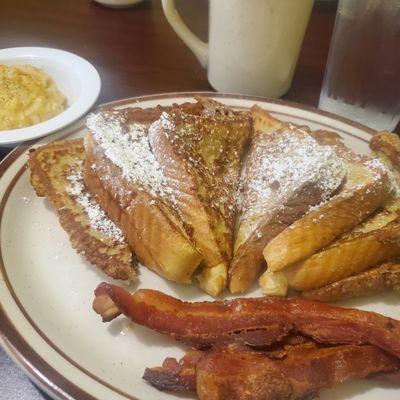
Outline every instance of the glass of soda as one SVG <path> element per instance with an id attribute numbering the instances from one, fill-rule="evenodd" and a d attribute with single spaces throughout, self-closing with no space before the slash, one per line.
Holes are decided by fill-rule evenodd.
<path id="1" fill-rule="evenodd" d="M 322 88 L 319 103 L 319 108 L 348 118 L 366 125 L 377 130 L 393 130 L 400 121 L 400 0 L 340 0 L 339 4 Z"/>

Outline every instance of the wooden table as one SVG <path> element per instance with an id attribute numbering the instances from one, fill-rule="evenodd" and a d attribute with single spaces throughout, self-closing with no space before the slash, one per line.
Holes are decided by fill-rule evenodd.
<path id="1" fill-rule="evenodd" d="M 188 48 L 177 37 L 164 18 L 159 0 L 147 0 L 133 8 L 125 9 L 111 9 L 103 7 L 90 0 L 70 0 L 66 1 L 44 0 L 0 0 L 0 48 L 23 46 L 43 46 L 59 48 L 76 53 L 92 62 L 98 70 L 102 79 L 102 89 L 97 104 L 117 99 L 160 92 L 211 90 L 204 71 Z M 334 2 L 324 0 L 316 3 L 311 17 L 291 89 L 284 97 L 289 100 L 317 106 L 334 20 L 336 6 Z M 0 350 L 0 367 L 1 397 L 8 400 L 41 399 L 48 397 L 35 388 L 16 368 L 9 360 L 4 352 Z M 185 21 L 204 41 L 207 37 L 207 2 L 203 0 L 181 0 L 176 2 Z M 0 148 L 1 159 L 10 149 Z"/>
<path id="2" fill-rule="evenodd" d="M 102 87 L 97 104 L 117 99 L 152 93 L 180 91 L 212 90 L 207 80 L 206 74 L 191 52 L 172 30 L 164 17 L 159 0 L 147 0 L 131 8 L 125 9 L 109 9 L 89 0 L 71 0 L 65 1 L 43 0 L 0 0 L 0 48 L 23 46 L 38 46 L 53 47 L 73 52 L 87 59 L 95 65 L 101 75 Z M 283 98 L 313 106 L 317 106 L 333 25 L 336 6 L 335 1 L 323 0 L 315 5 L 304 41 L 292 87 Z M 207 40 L 207 0 L 177 0 L 177 5 L 183 18 L 194 32 L 203 40 Z M 0 160 L 10 149 L 0 148 Z"/>

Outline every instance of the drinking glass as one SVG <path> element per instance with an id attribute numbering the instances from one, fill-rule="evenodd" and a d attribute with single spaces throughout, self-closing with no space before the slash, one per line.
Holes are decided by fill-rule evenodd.
<path id="1" fill-rule="evenodd" d="M 394 130 L 400 119 L 400 0 L 340 0 L 333 33 L 319 104 L 319 108 L 335 113 L 364 124 L 378 130 Z"/>

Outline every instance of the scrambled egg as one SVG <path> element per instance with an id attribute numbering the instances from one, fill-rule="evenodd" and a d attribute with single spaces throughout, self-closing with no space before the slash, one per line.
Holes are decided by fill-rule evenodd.
<path id="1" fill-rule="evenodd" d="M 66 97 L 60 92 L 52 78 L 41 69 L 28 65 L 22 65 L 8 66 L 0 64 L 0 130 L 16 129 L 33 125 L 51 118 L 59 114 L 65 109 L 67 104 Z"/>

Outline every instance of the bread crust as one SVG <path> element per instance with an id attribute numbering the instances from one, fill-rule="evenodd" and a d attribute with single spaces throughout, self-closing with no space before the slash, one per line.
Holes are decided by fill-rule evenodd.
<path id="1" fill-rule="evenodd" d="M 282 270 L 306 259 L 331 243 L 341 235 L 350 230 L 379 208 L 391 195 L 392 187 L 388 176 L 378 170 L 372 170 L 359 161 L 352 162 L 348 160 L 348 169 L 347 180 L 340 193 L 299 219 L 268 243 L 263 252 L 269 270 L 273 272 Z"/>
<path id="2" fill-rule="evenodd" d="M 140 262 L 167 279 L 178 282 L 190 283 L 192 274 L 202 259 L 200 253 L 195 249 L 182 231 L 178 230 L 175 224 L 171 222 L 172 215 L 168 215 L 169 210 L 165 208 L 161 202 L 139 187 L 126 180 L 123 176 L 121 170 L 106 157 L 102 149 L 89 133 L 85 138 L 86 161 L 84 167 L 84 178 L 85 184 L 111 219 L 123 232 L 129 244 L 134 251 Z"/>
<path id="3" fill-rule="evenodd" d="M 226 286 L 227 268 L 232 256 L 232 248 L 236 193 L 241 160 L 251 128 L 250 115 L 246 113 L 233 111 L 210 99 L 199 98 L 197 104 L 177 106 L 162 109 L 125 110 L 121 113 L 114 110 L 104 114 L 105 120 L 96 120 L 102 125 L 90 125 L 91 132 L 86 139 L 87 161 L 85 165 L 85 182 L 113 221 L 122 229 L 141 262 L 171 280 L 189 282 L 191 276 L 201 261 L 204 270 L 199 280 L 201 288 L 216 297 Z M 147 171 L 131 166 L 132 179 L 126 176 L 129 160 L 125 160 L 125 165 L 118 165 L 122 152 L 115 159 L 106 152 L 114 142 L 103 145 L 104 136 L 96 136 L 99 131 L 115 124 L 115 118 L 120 118 L 118 135 L 131 134 L 136 135 L 133 150 L 142 149 L 135 144 L 142 140 L 148 144 L 136 162 L 145 161 L 157 166 L 158 170 L 153 170 L 146 176 Z M 120 205 L 115 209 L 109 209 L 106 192 Z M 93 175 L 97 176 L 100 186 L 93 182 Z"/>
<path id="4" fill-rule="evenodd" d="M 69 236 L 73 248 L 91 263 L 101 269 L 112 278 L 132 281 L 136 279 L 136 261 L 127 243 L 117 241 L 91 226 L 89 218 L 82 206 L 78 204 L 75 197 L 67 192 L 67 188 L 70 183 L 68 179 L 68 174 L 76 174 L 82 172 L 82 163 L 85 157 L 85 153 L 82 139 L 59 141 L 41 147 L 30 153 L 28 162 L 31 172 L 31 183 L 38 196 L 47 197 L 55 208 L 58 214 L 60 223 Z"/>
<path id="5" fill-rule="evenodd" d="M 249 114 L 229 111 L 218 103 L 208 104 L 207 110 L 199 115 L 192 115 L 178 111 L 167 113 L 150 127 L 149 134 L 150 143 L 156 159 L 163 169 L 169 188 L 172 189 L 173 197 L 170 206 L 175 209 L 184 226 L 191 228 L 186 230 L 191 240 L 204 257 L 204 267 L 213 271 L 203 271 L 199 280 L 201 288 L 216 297 L 226 286 L 227 269 L 232 257 L 233 235 L 236 193 L 242 156 L 251 128 Z M 219 285 L 215 284 L 218 279 Z"/>
<path id="6" fill-rule="evenodd" d="M 398 261 L 390 261 L 370 269 L 357 275 L 351 276 L 346 278 L 314 290 L 302 292 L 302 296 L 316 301 L 329 302 L 364 296 L 377 294 L 389 289 L 400 289 L 400 265 Z"/>
<path id="7" fill-rule="evenodd" d="M 315 277 L 319 283 L 314 282 L 314 286 L 321 286 L 321 278 L 317 278 L 319 273 L 327 277 L 329 269 L 335 270 L 337 277 L 334 281 L 316 289 L 306 290 L 302 295 L 316 300 L 325 301 L 333 301 L 377 293 L 386 289 L 394 287 L 399 284 L 399 268 L 397 262 L 387 262 L 381 265 L 379 263 L 399 254 L 399 244 L 400 228 L 399 224 L 400 208 L 400 201 L 396 187 L 399 183 L 400 153 L 400 140 L 397 135 L 387 132 L 378 132 L 370 139 L 370 147 L 382 162 L 386 165 L 391 182 L 394 188 L 392 197 L 387 200 L 381 209 L 357 226 L 351 231 L 345 234 L 330 246 L 312 256 L 295 268 L 301 282 L 301 270 L 304 274 L 314 263 L 321 263 L 313 269 L 310 275 Z M 312 278 L 308 277 L 308 283 L 311 283 Z M 287 272 L 290 276 L 291 267 Z M 331 141 L 331 145 L 338 144 Z"/>
<path id="8" fill-rule="evenodd" d="M 317 147 L 322 149 L 307 131 L 294 125 L 284 123 L 274 118 L 268 113 L 258 107 L 253 107 L 252 112 L 254 127 L 252 142 L 244 167 L 243 182 L 243 204 L 238 226 L 234 249 L 234 255 L 230 268 L 230 283 L 229 288 L 232 293 L 241 293 L 247 290 L 255 280 L 261 269 L 264 262 L 262 251 L 269 242 L 286 228 L 305 214 L 311 206 L 319 204 L 325 195 L 320 186 L 320 182 L 313 181 L 307 176 L 298 177 L 296 165 L 282 165 L 277 171 L 276 180 L 271 182 L 268 164 L 278 165 L 277 160 L 286 160 L 279 153 L 279 146 L 292 146 L 291 141 L 295 140 L 296 144 L 294 151 L 300 151 L 312 141 L 313 151 Z M 336 191 L 344 176 L 344 170 L 342 176 L 338 178 L 336 186 L 329 193 Z M 320 163 L 321 168 L 328 170 L 327 164 Z M 286 147 L 281 151 L 286 155 Z M 293 183 L 293 175 L 297 179 Z"/>
<path id="9" fill-rule="evenodd" d="M 400 217 L 384 227 L 370 232 L 363 232 L 355 234 L 350 238 L 346 240 L 336 242 L 325 249 L 313 255 L 304 261 L 283 271 L 286 275 L 290 286 L 296 290 L 305 291 L 316 289 L 328 284 L 339 281 L 350 276 L 363 272 L 372 266 L 377 265 L 388 259 L 400 256 L 400 247 L 395 243 L 400 227 Z"/>
<path id="10" fill-rule="evenodd" d="M 385 131 L 381 131 L 383 132 L 378 132 L 372 136 L 369 145 L 372 150 L 380 155 L 385 155 L 389 161 L 393 169 L 400 172 L 400 142 L 399 137 L 397 134 Z"/>

